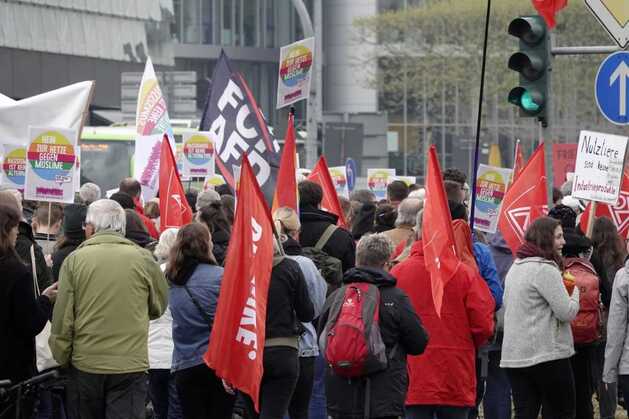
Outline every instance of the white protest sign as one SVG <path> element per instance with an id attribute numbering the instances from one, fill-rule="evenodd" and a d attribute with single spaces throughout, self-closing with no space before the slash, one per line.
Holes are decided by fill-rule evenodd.
<path id="1" fill-rule="evenodd" d="M 387 187 L 395 178 L 396 174 L 396 170 L 387 168 L 370 168 L 367 172 L 367 179 L 368 187 L 376 196 L 378 200 L 386 199 Z"/>
<path id="2" fill-rule="evenodd" d="M 392 180 L 398 180 L 404 182 L 406 185 L 410 187 L 412 185 L 416 183 L 416 177 L 412 176 L 397 176 Z"/>
<path id="3" fill-rule="evenodd" d="M 27 158 L 26 162 L 24 198 L 28 200 L 53 202 L 74 203 L 74 179 L 77 174 L 75 167 L 77 158 L 77 130 L 48 127 L 31 127 L 28 128 L 30 140 L 27 149 Z"/>
<path id="4" fill-rule="evenodd" d="M 0 160 L 1 164 L 0 179 L 0 185 L 16 189 L 23 191 L 24 187 L 25 177 L 26 149 L 25 145 L 4 144 L 0 146 Z"/>
<path id="5" fill-rule="evenodd" d="M 346 170 L 345 166 L 337 166 L 335 167 L 329 167 L 329 173 L 336 190 L 337 195 L 344 197 L 349 199 L 349 193 L 347 181 Z"/>
<path id="6" fill-rule="evenodd" d="M 476 195 L 475 206 L 474 227 L 484 232 L 492 234 L 496 232 L 501 209 L 505 194 L 512 176 L 512 169 L 508 168 L 493 167 L 488 165 L 480 164 L 478 168 L 477 178 L 475 188 Z"/>
<path id="7" fill-rule="evenodd" d="M 628 137 L 589 131 L 581 131 L 579 139 L 572 192 L 572 196 L 576 198 L 606 203 L 611 205 L 615 205 L 619 196 L 623 172 Z"/>
<path id="8" fill-rule="evenodd" d="M 303 99 L 307 99 L 310 93 L 310 89 L 313 64 L 315 41 L 314 36 L 294 43 L 287 46 L 282 47 L 280 51 L 280 61 L 278 79 L 277 104 L 277 109 L 279 109 Z"/>
<path id="9" fill-rule="evenodd" d="M 214 143 L 209 132 L 192 132 L 183 134 L 183 154 L 182 158 L 183 164 L 182 174 L 186 177 L 205 177 L 214 175 L 215 171 L 215 148 Z"/>

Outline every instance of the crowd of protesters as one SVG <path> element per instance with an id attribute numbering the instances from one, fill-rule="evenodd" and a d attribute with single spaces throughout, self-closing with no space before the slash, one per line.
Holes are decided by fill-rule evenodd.
<path id="1" fill-rule="evenodd" d="M 514 256 L 499 232 L 491 236 L 470 229 L 468 221 L 470 196 L 466 175 L 452 168 L 443 173 L 459 265 L 444 289 L 441 311 L 436 310 L 422 241 L 425 189 L 396 180 L 387 187 L 387 197 L 379 202 L 370 190 L 356 190 L 340 201 L 348 227 L 338 227 L 339 217 L 320 208 L 324 193 L 318 184 L 303 179 L 299 184 L 299 212 L 282 206 L 271 214 L 278 237 L 269 287 L 259 413 L 250 398 L 216 375 L 204 362 L 212 331 L 234 219 L 235 199 L 228 186 L 185 195 L 195 213 L 193 222 L 180 228 L 160 229 L 159 197 L 142 204 L 140 183 L 131 178 L 121 180 L 118 191 L 105 200 L 96 184 L 84 184 L 73 205 L 24 202 L 18 190 L 0 190 L 0 379 L 18 383 L 54 367 L 61 373 L 54 382 L 15 398 L 0 391 L 0 418 L 16 417 L 17 406 L 21 418 L 251 418 L 278 419 L 370 418 L 461 419 L 482 416 L 489 419 L 526 418 L 594 418 L 593 397 L 597 400 L 601 418 L 614 418 L 619 394 L 629 394 L 629 274 L 625 241 L 610 218 L 596 218 L 589 238 L 578 227 L 582 204 L 557 190 L 549 214 L 528 225 L 523 244 Z M 355 284 L 373 285 L 378 291 L 378 323 L 386 366 L 363 377 L 349 378 L 337 374 L 326 356 L 326 331 L 340 292 Z"/>

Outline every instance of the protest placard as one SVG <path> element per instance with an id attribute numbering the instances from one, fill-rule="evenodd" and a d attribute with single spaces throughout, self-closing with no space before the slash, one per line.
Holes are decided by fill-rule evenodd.
<path id="1" fill-rule="evenodd" d="M 396 180 L 398 180 L 403 182 L 408 186 L 410 186 L 416 183 L 416 177 L 414 176 L 397 176 L 391 181 Z"/>
<path id="2" fill-rule="evenodd" d="M 367 174 L 367 181 L 369 189 L 375 194 L 378 200 L 385 199 L 388 184 L 395 178 L 396 174 L 396 169 L 382 168 L 380 169 L 368 169 Z"/>
<path id="3" fill-rule="evenodd" d="M 143 187 L 143 191 L 157 191 L 159 187 L 159 175 L 160 149 L 163 136 L 162 132 L 152 135 L 137 135 L 135 143 L 134 166 L 133 177 L 139 181 Z M 142 196 L 146 199 L 146 194 Z"/>
<path id="4" fill-rule="evenodd" d="M 75 167 L 77 151 L 76 139 L 78 131 L 51 127 L 36 127 L 30 126 L 29 131 L 30 140 L 27 147 L 25 170 L 24 198 L 28 200 L 53 202 L 74 203 L 74 195 L 76 171 Z"/>
<path id="5" fill-rule="evenodd" d="M 572 196 L 576 198 L 606 203 L 611 205 L 615 205 L 619 195 L 624 165 L 628 137 L 583 130 L 580 134 L 577 152 L 573 185 Z"/>
<path id="6" fill-rule="evenodd" d="M 490 166 L 483 164 L 479 164 L 475 190 L 476 195 L 474 217 L 474 227 L 482 231 L 492 234 L 496 232 L 501 209 L 503 201 L 512 173 L 512 169 L 495 167 Z"/>
<path id="7" fill-rule="evenodd" d="M 206 177 L 215 174 L 215 150 L 214 143 L 209 132 L 192 132 L 183 134 L 183 166 L 182 175 L 187 178 L 190 177 Z"/>
<path id="8" fill-rule="evenodd" d="M 0 172 L 0 185 L 10 188 L 13 188 L 23 192 L 24 188 L 25 177 L 26 147 L 22 145 L 8 144 L 0 145 L 0 152 L 2 165 L 2 169 Z"/>
<path id="9" fill-rule="evenodd" d="M 303 99 L 307 99 L 310 93 L 311 77 L 312 73 L 315 41 L 314 36 L 280 48 L 280 61 L 278 79 L 277 102 L 277 109 L 279 109 Z"/>
<path id="10" fill-rule="evenodd" d="M 349 199 L 349 193 L 347 181 L 346 170 L 345 166 L 338 166 L 334 167 L 329 167 L 329 172 L 337 193 L 338 195 Z"/>

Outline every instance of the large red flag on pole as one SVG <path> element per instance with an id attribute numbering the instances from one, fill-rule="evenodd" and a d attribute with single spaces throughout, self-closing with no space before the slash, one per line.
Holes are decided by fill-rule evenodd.
<path id="1" fill-rule="evenodd" d="M 185 192 L 180 180 L 175 159 L 167 135 L 165 133 L 161 143 L 159 176 L 160 222 L 162 230 L 173 227 L 180 227 L 191 222 L 193 213 L 185 196 Z"/>
<path id="2" fill-rule="evenodd" d="M 205 362 L 217 375 L 252 398 L 256 411 L 259 411 L 259 393 L 263 370 L 263 354 L 265 342 L 265 329 L 267 298 L 273 260 L 273 229 L 270 215 L 263 196 L 247 157 L 244 155 L 237 194 L 238 200 L 234 224 L 228 250 L 216 313 L 208 349 L 204 357 Z"/>
<path id="3" fill-rule="evenodd" d="M 321 156 L 307 179 L 321 185 L 323 192 L 323 197 L 321 206 L 324 210 L 329 212 L 338 216 L 338 225 L 347 229 L 347 224 L 336 190 L 329 172 L 327 162 L 324 156 Z"/>
<path id="4" fill-rule="evenodd" d="M 556 24 L 555 16 L 557 12 L 567 6 L 567 0 L 532 0 L 532 4 L 538 12 L 544 19 L 549 28 L 549 29 L 553 29 Z"/>
<path id="5" fill-rule="evenodd" d="M 297 184 L 296 179 L 296 144 L 294 128 L 294 116 L 290 114 L 288 120 L 288 125 L 285 137 L 283 150 L 280 163 L 272 209 L 274 212 L 276 208 L 289 207 L 298 212 Z"/>
<path id="6" fill-rule="evenodd" d="M 499 228 L 506 242 L 514 254 L 524 241 L 524 235 L 528 227 L 534 220 L 548 213 L 546 175 L 544 163 L 544 148 L 542 143 L 535 151 L 524 168 L 507 191 L 504 198 L 501 212 L 498 223 Z"/>
<path id="7" fill-rule="evenodd" d="M 425 263 L 430 274 L 433 300 L 437 314 L 440 316 L 444 291 L 446 285 L 454 275 L 459 265 L 460 261 L 456 255 L 453 228 L 440 168 L 435 146 L 431 145 L 429 152 L 426 180 L 426 197 L 422 225 L 422 238 Z"/>
<path id="8" fill-rule="evenodd" d="M 615 205 L 609 205 L 602 203 L 597 203 L 595 213 L 595 217 L 606 217 L 611 219 L 614 223 L 619 233 L 623 238 L 627 237 L 627 233 L 629 232 L 629 177 L 626 171 L 623 176 L 619 197 Z M 582 232 L 588 232 L 588 224 L 592 203 L 590 202 L 581 216 L 579 225 Z"/>

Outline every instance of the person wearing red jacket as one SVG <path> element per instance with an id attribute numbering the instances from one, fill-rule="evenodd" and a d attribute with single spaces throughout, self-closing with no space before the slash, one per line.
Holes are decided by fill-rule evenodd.
<path id="1" fill-rule="evenodd" d="M 421 230 L 423 211 L 420 211 L 415 228 L 418 240 L 413 243 L 409 257 L 392 269 L 391 273 L 397 280 L 397 286 L 406 292 L 431 338 L 423 355 L 408 357 L 409 384 L 406 402 L 406 419 L 430 419 L 435 418 L 462 419 L 467 418 L 469 410 L 475 406 L 476 394 L 476 376 L 475 365 L 476 349 L 487 342 L 494 332 L 494 300 L 486 283 L 474 269 L 461 263 L 455 275 L 445 286 L 441 316 L 438 316 L 433 303 L 430 275 L 425 265 Z"/>
<path id="2" fill-rule="evenodd" d="M 159 233 L 155 225 L 144 213 L 140 198 L 141 194 L 141 186 L 140 182 L 133 178 L 129 177 L 122 180 L 119 185 L 119 191 L 130 195 L 133 199 L 134 207 L 128 209 L 134 209 L 139 216 L 146 227 L 150 236 L 156 240 L 159 240 Z"/>

